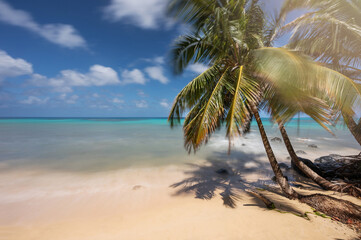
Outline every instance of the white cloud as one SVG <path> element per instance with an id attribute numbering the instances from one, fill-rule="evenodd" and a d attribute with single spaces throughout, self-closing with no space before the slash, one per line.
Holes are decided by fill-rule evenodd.
<path id="1" fill-rule="evenodd" d="M 33 96 L 29 96 L 28 98 L 21 101 L 20 102 L 20 103 L 25 104 L 43 104 L 47 103 L 49 99 L 48 97 L 43 99 L 41 99 L 37 97 Z"/>
<path id="2" fill-rule="evenodd" d="M 140 84 L 144 85 L 145 84 L 147 80 L 144 75 L 143 72 L 138 69 L 137 69 L 130 70 L 124 70 L 121 74 L 122 80 L 122 84 Z"/>
<path id="3" fill-rule="evenodd" d="M 162 99 L 160 103 L 161 106 L 168 109 L 170 106 L 170 104 L 169 104 L 167 99 Z"/>
<path id="4" fill-rule="evenodd" d="M 203 73 L 205 71 L 209 68 L 208 66 L 200 63 L 196 63 L 188 66 L 188 70 L 194 73 L 199 74 Z"/>
<path id="5" fill-rule="evenodd" d="M 81 86 L 85 87 L 92 86 L 98 86 L 113 85 L 120 84 L 120 81 L 117 72 L 111 68 L 99 65 L 94 65 L 90 67 L 89 72 L 84 74 L 74 70 L 64 70 L 60 72 L 59 76 L 52 78 L 48 79 L 47 77 L 37 74 L 33 74 L 32 78 L 30 81 L 30 83 L 36 86 L 45 86 L 52 87 L 55 91 L 60 92 L 72 92 L 72 87 L 77 87 Z"/>
<path id="6" fill-rule="evenodd" d="M 143 90 L 137 90 L 137 92 L 138 96 L 142 97 L 146 97 L 147 96 Z"/>
<path id="7" fill-rule="evenodd" d="M 148 103 L 144 100 L 138 100 L 140 101 L 135 101 L 136 107 L 139 108 L 147 108 L 148 107 Z"/>
<path id="8" fill-rule="evenodd" d="M 59 99 L 64 101 L 66 103 L 71 104 L 75 104 L 77 100 L 80 97 L 76 95 L 73 95 L 68 98 L 66 93 L 64 93 L 60 95 L 59 98 Z"/>
<path id="9" fill-rule="evenodd" d="M 24 75 L 32 74 L 33 71 L 32 64 L 31 64 L 24 60 L 19 58 L 15 59 L 10 56 L 4 51 L 0 50 L 0 82 L 6 78 L 9 77 L 14 77 Z"/>
<path id="10" fill-rule="evenodd" d="M 149 76 L 149 77 L 162 83 L 162 84 L 166 84 L 170 81 L 164 75 L 163 67 L 159 66 L 154 66 L 152 67 L 147 67 L 145 70 L 145 71 Z"/>
<path id="11" fill-rule="evenodd" d="M 91 95 L 95 98 L 99 98 L 100 97 L 99 94 L 95 93 Z"/>
<path id="12" fill-rule="evenodd" d="M 165 13 L 168 2 L 168 0 L 111 0 L 111 4 L 104 8 L 104 14 L 105 18 L 115 22 L 115 21 L 119 21 L 124 20 L 133 25 L 146 29 L 156 29 L 163 25 L 171 26 L 173 23 L 173 21 L 165 17 Z"/>
<path id="13" fill-rule="evenodd" d="M 54 80 L 67 82 L 70 86 L 100 86 L 118 84 L 120 83 L 117 72 L 111 68 L 99 65 L 94 65 L 90 67 L 90 68 L 88 73 L 84 74 L 78 72 L 73 70 L 65 70 L 61 71 L 61 76 Z"/>
<path id="14" fill-rule="evenodd" d="M 165 62 L 164 57 L 160 56 L 156 57 L 152 60 L 156 63 L 159 64 L 164 64 Z"/>
<path id="15" fill-rule="evenodd" d="M 65 102 L 69 104 L 75 104 L 77 100 L 77 99 L 80 97 L 76 95 L 72 95 L 72 96 L 68 98 Z"/>
<path id="16" fill-rule="evenodd" d="M 38 74 L 33 74 L 29 82 L 31 84 L 38 87 L 49 87 L 53 89 L 54 91 L 59 92 L 65 93 L 68 92 L 72 92 L 72 86 L 67 86 L 65 82 L 61 80 L 58 80 L 54 78 L 49 79 L 45 76 Z"/>
<path id="17" fill-rule="evenodd" d="M 108 109 L 108 110 L 112 108 L 108 105 L 104 104 L 94 104 L 89 106 L 92 108 L 107 109 Z"/>
<path id="18" fill-rule="evenodd" d="M 67 95 L 68 94 L 64 93 L 60 95 L 59 98 L 61 100 L 65 100 L 67 96 Z"/>
<path id="19" fill-rule="evenodd" d="M 112 98 L 112 103 L 119 104 L 125 103 L 124 102 L 124 100 L 118 98 L 114 98 L 113 100 Z"/>
<path id="20" fill-rule="evenodd" d="M 156 56 L 158 57 L 150 58 L 146 58 L 140 59 L 146 62 L 159 65 L 163 65 L 165 62 L 165 60 L 163 56 Z"/>
<path id="21" fill-rule="evenodd" d="M 0 0 L 0 21 L 15 26 L 21 27 L 26 29 L 39 35 L 49 41 L 56 44 L 69 48 L 84 47 L 86 46 L 86 42 L 83 38 L 72 25 L 64 24 L 48 24 L 42 25 L 36 22 L 28 12 L 21 10 L 15 9 L 4 1 Z"/>

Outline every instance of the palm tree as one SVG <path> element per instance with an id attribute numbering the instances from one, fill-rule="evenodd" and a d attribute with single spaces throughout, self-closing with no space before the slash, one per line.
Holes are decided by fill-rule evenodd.
<path id="1" fill-rule="evenodd" d="M 289 198 L 293 199 L 297 198 L 320 210 L 327 210 L 315 203 L 315 199 L 321 196 L 303 196 L 295 191 L 290 185 L 280 169 L 269 142 L 258 112 L 258 106 L 261 101 L 272 109 L 273 117 L 280 122 L 286 122 L 298 112 L 303 111 L 324 127 L 331 115 L 330 105 L 337 109 L 346 104 L 353 105 L 357 92 L 344 76 L 325 67 L 316 64 L 306 57 L 285 49 L 263 47 L 273 33 L 273 29 L 267 29 L 264 14 L 257 0 L 247 1 L 220 0 L 216 1 L 196 0 L 172 0 L 168 12 L 192 26 L 192 33 L 180 37 L 176 42 L 172 51 L 174 69 L 176 73 L 180 73 L 192 62 L 200 62 L 209 64 L 210 68 L 194 79 L 177 95 L 170 114 L 169 119 L 171 126 L 180 121 L 184 111 L 189 111 L 184 121 L 185 148 L 189 151 L 196 150 L 203 144 L 207 142 L 213 132 L 225 123 L 229 141 L 238 136 L 246 129 L 252 115 L 255 117 L 269 161 L 277 181 L 285 195 Z M 339 88 L 347 88 L 352 90 L 349 95 L 338 94 Z M 332 102 L 319 97 L 327 94 Z M 331 201 L 337 201 L 330 197 L 323 196 Z M 359 209 L 350 203 L 345 204 L 354 208 Z"/>
<path id="2" fill-rule="evenodd" d="M 361 58 L 361 23 L 361 0 L 286 0 L 281 11 L 283 18 L 290 12 L 296 9 L 308 9 L 308 12 L 287 24 L 281 29 L 280 33 L 294 31 L 287 46 L 292 49 L 300 50 L 327 66 L 355 80 L 355 84 L 360 84 L 361 78 L 361 72 L 360 68 Z M 342 111 L 343 120 L 358 143 L 361 145 L 361 118 L 357 124 L 354 118 L 355 114 L 353 112 L 349 113 Z"/>
<path id="3" fill-rule="evenodd" d="M 357 43 L 361 44 L 361 28 L 360 24 L 361 16 L 361 1 L 357 0 L 351 1 L 325 0 L 301 0 L 297 1 L 291 0 L 287 0 L 284 4 L 279 17 L 280 23 L 289 12 L 299 8 L 310 8 L 314 9 L 281 28 L 281 34 L 292 29 L 295 31 L 290 39 L 289 47 L 302 51 L 314 57 L 314 59 L 321 61 L 326 65 L 350 77 L 357 77 L 361 72 L 359 69 L 355 68 L 360 61 L 360 50 L 357 46 Z M 306 175 L 324 189 L 347 193 L 353 196 L 361 197 L 361 190 L 354 186 L 349 184 L 334 184 L 320 176 L 301 161 L 297 157 L 283 124 L 279 122 L 279 126 L 284 142 L 294 164 Z M 357 125 L 352 116 L 354 113 L 351 108 L 346 110 L 347 104 L 341 110 L 344 121 L 357 141 L 361 144 L 361 120 Z M 344 89 L 344 94 L 348 94 L 348 89 Z M 355 88 L 360 87 L 354 82 Z M 347 63 L 342 65 L 339 63 Z"/>
<path id="4" fill-rule="evenodd" d="M 303 162 L 299 159 L 292 145 L 285 128 L 283 124 L 279 122 L 279 128 L 285 145 L 291 158 L 291 160 L 297 167 L 299 169 L 307 176 L 316 183 L 324 189 L 326 190 L 330 190 L 349 194 L 350 195 L 356 197 L 360 197 L 361 195 L 361 190 L 353 185 L 351 184 L 343 183 L 345 184 L 336 184 L 329 181 L 324 178 L 318 174 Z"/>

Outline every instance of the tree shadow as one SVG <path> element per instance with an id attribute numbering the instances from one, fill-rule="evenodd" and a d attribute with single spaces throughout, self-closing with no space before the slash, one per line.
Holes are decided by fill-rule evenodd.
<path id="1" fill-rule="evenodd" d="M 247 189 L 253 189 L 257 191 L 267 193 L 267 198 L 275 203 L 278 208 L 299 215 L 304 214 L 287 202 L 281 192 L 272 190 L 277 188 L 276 183 L 271 180 L 273 173 L 267 161 L 263 161 L 260 159 L 266 157 L 262 154 L 251 154 L 240 152 L 235 152 L 230 155 L 220 152 L 215 152 L 212 156 L 207 158 L 205 163 L 199 164 L 187 164 L 191 169 L 184 172 L 188 177 L 179 182 L 173 184 L 169 187 L 175 188 L 176 190 L 173 196 L 177 196 L 185 194 L 193 194 L 196 199 L 210 200 L 219 194 L 223 202 L 224 206 L 231 208 L 235 208 L 238 202 L 245 194 L 252 197 L 256 204 L 245 204 L 242 206 L 257 206 L 262 208 L 266 208 L 265 204 L 259 199 L 249 192 L 245 191 Z M 263 177 L 254 181 L 246 181 L 243 174 L 251 174 L 256 173 Z M 282 197 L 282 204 L 277 204 L 280 200 L 279 196 Z M 277 193 L 276 196 L 273 192 Z"/>
<path id="2" fill-rule="evenodd" d="M 212 164 L 208 166 L 203 165 L 191 164 L 187 164 L 194 169 L 185 173 L 192 176 L 177 183 L 172 184 L 171 187 L 178 189 L 175 195 L 181 195 L 181 194 L 194 192 L 195 198 L 207 200 L 212 199 L 216 195 L 216 191 L 221 191 L 219 196 L 221 196 L 225 206 L 233 208 L 236 207 L 236 202 L 240 197 L 240 191 L 247 188 L 243 183 L 240 173 L 233 170 L 229 165 L 225 164 L 220 164 L 217 162 L 208 162 Z M 220 169 L 228 173 L 216 173 Z"/>

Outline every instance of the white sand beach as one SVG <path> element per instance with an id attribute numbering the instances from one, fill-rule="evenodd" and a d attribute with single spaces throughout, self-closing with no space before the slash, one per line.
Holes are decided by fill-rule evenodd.
<path id="1" fill-rule="evenodd" d="M 242 182 L 259 187 L 266 186 L 277 187 L 271 180 L 267 159 L 260 144 L 259 155 L 249 153 L 242 156 L 233 155 L 227 160 L 222 160 L 221 155 L 217 156 L 220 161 L 200 158 L 190 164 L 131 168 L 95 173 L 69 173 L 30 169 L 2 172 L 0 179 L 0 240 L 74 240 L 85 239 L 89 240 L 132 239 L 280 239 L 357 239 L 357 233 L 348 227 L 335 221 L 308 213 L 310 221 L 295 215 L 313 211 L 310 207 L 295 201 L 289 200 L 275 192 L 263 191 L 261 192 L 273 201 L 278 209 L 289 213 L 281 213 L 275 210 L 268 210 L 261 201 L 242 191 Z M 236 206 L 231 208 L 224 205 L 221 194 L 227 192 L 219 183 L 229 182 L 231 191 L 237 193 Z M 186 192 L 182 191 L 183 184 L 176 188 L 170 186 L 188 179 L 189 185 L 198 184 L 193 191 Z M 313 183 L 296 188 L 299 192 L 312 193 L 320 191 Z M 234 172 L 228 181 L 215 172 L 220 166 Z M 361 206 L 361 201 L 338 193 L 326 192 L 332 196 L 349 200 Z M 315 155 L 327 155 L 329 150 L 314 150 L 308 149 L 308 157 Z M 337 153 L 356 154 L 358 149 L 340 149 Z M 285 150 L 279 152 L 278 158 L 287 163 Z M 287 173 L 292 179 L 292 174 Z"/>

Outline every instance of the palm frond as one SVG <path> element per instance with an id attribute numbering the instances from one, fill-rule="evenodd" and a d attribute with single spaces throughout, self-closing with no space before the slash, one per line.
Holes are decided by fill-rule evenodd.
<path id="1" fill-rule="evenodd" d="M 361 27 L 348 22 L 342 21 L 327 14 L 323 14 L 322 16 L 307 14 L 286 25 L 283 30 L 286 31 L 293 29 L 293 33 L 287 46 L 292 49 L 301 50 L 307 54 L 312 56 L 316 59 L 323 62 L 332 62 L 341 63 L 348 65 L 358 66 L 361 62 L 361 56 L 360 58 L 361 51 L 359 47 L 361 43 Z"/>
<path id="2" fill-rule="evenodd" d="M 198 62 L 209 62 L 216 56 L 217 50 L 206 38 L 194 35 L 185 35 L 178 38 L 173 44 L 171 55 L 171 59 L 174 73 L 178 74 L 182 73 L 187 66 L 191 63 Z"/>
<path id="3" fill-rule="evenodd" d="M 213 132 L 219 127 L 224 114 L 223 99 L 223 95 L 222 93 L 227 84 L 229 84 L 229 69 L 227 68 L 217 82 L 213 89 L 203 96 L 198 104 L 196 104 L 193 108 L 188 114 L 185 120 L 184 126 L 185 144 L 186 149 L 190 152 L 193 150 L 196 151 L 202 143 L 206 143 Z"/>
<path id="4" fill-rule="evenodd" d="M 219 1 L 214 1 L 211 3 L 206 0 L 170 0 L 167 11 L 168 15 L 173 17 L 177 20 L 179 20 L 184 23 L 191 25 L 197 31 L 203 27 L 207 22 L 214 20 L 212 17 L 214 12 L 214 8 L 221 7 Z"/>
<path id="5" fill-rule="evenodd" d="M 231 97 L 230 100 L 230 104 L 227 108 L 227 115 L 225 120 L 227 129 L 226 132 L 226 136 L 228 137 L 230 146 L 233 138 L 238 136 L 242 134 L 242 132 L 247 131 L 247 127 L 252 117 L 247 105 L 249 101 L 255 102 L 259 102 L 259 94 L 260 90 L 257 81 L 254 80 L 248 77 L 243 65 L 234 73 L 236 74 L 234 83 L 232 85 L 232 89 L 230 89 L 230 93 Z"/>
<path id="6" fill-rule="evenodd" d="M 178 122 L 179 124 L 184 112 L 185 111 L 196 105 L 199 100 L 206 92 L 211 90 L 215 86 L 216 81 L 220 74 L 220 70 L 217 65 L 213 65 L 213 66 L 195 78 L 184 87 L 176 97 L 172 106 L 168 119 L 172 127 Z"/>
<path id="7" fill-rule="evenodd" d="M 267 87 L 267 92 L 266 97 L 272 111 L 276 117 L 283 121 L 287 121 L 295 114 L 299 111 L 305 112 L 316 121 L 319 123 L 323 122 L 327 123 L 333 113 L 341 111 L 347 112 L 352 114 L 352 107 L 358 100 L 361 95 L 359 87 L 349 78 L 333 70 L 315 63 L 305 56 L 285 49 L 277 48 L 263 48 L 255 51 L 254 57 L 257 63 L 256 74 L 264 80 Z M 329 108 L 332 112 L 326 110 Z"/>

